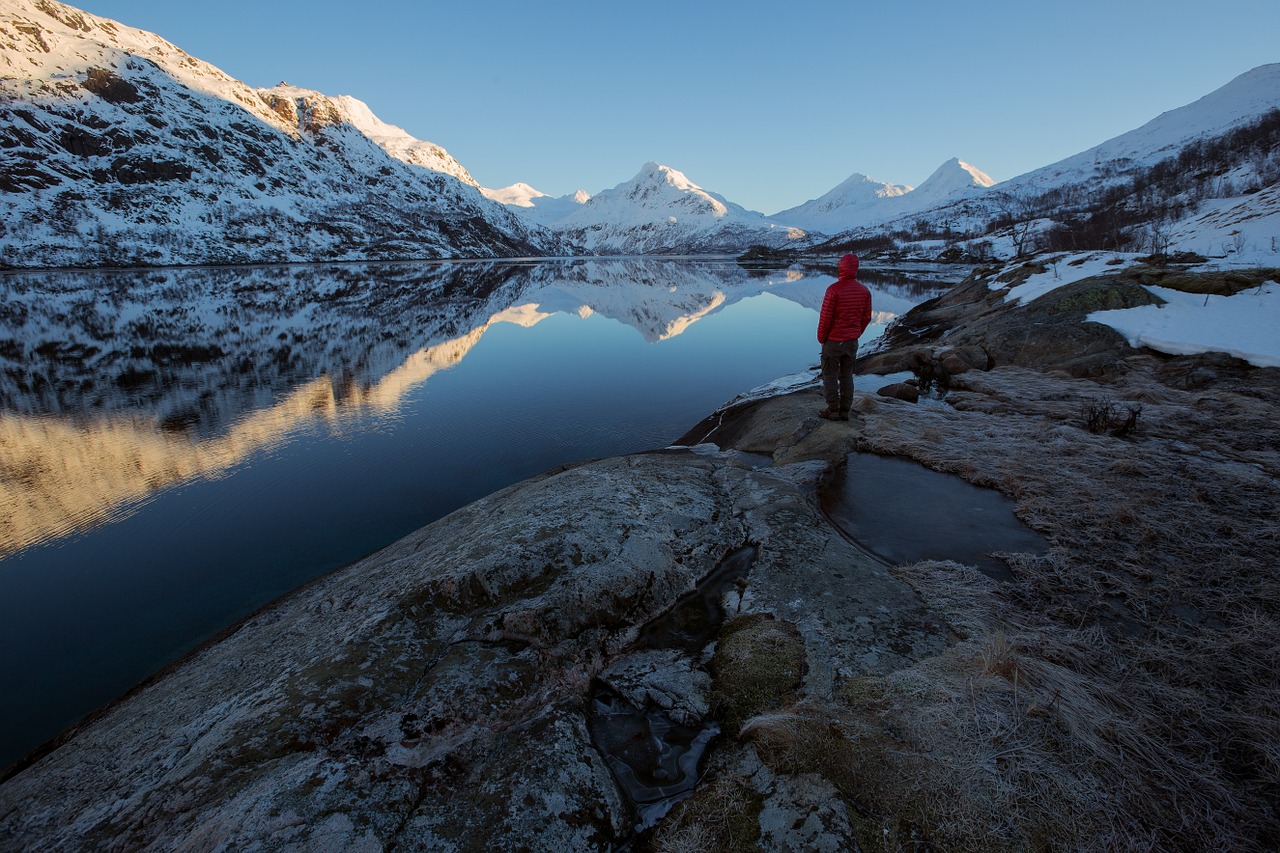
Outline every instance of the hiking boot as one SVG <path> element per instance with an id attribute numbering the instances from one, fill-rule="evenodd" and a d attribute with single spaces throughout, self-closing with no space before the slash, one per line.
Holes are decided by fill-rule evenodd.
<path id="1" fill-rule="evenodd" d="M 834 411 L 828 408 L 818 412 L 818 416 L 824 419 L 836 421 L 848 421 L 848 414 L 843 412 Z"/>

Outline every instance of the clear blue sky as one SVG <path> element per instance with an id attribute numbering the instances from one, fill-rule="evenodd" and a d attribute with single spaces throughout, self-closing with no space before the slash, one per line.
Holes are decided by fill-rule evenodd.
<path id="1" fill-rule="evenodd" d="M 1280 4 L 1277 0 L 1018 2 L 862 2 L 659 0 L 637 3 L 456 0 L 450 2 L 287 0 L 81 0 L 81 9 L 154 32 L 252 86 L 290 84 L 364 99 L 381 119 L 446 148 L 482 185 L 495 188 L 522 181 L 555 196 L 582 188 L 593 193 L 628 180 L 650 159 L 678 169 L 699 185 L 752 209 L 771 214 L 822 194 L 857 171 L 888 182 L 917 185 L 953 155 L 1003 180 L 1082 151 L 1212 91 L 1255 66 L 1280 61 Z"/>

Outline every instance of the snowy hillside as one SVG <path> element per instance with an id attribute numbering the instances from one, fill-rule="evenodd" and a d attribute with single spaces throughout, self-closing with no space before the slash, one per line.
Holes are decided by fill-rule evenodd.
<path id="1" fill-rule="evenodd" d="M 361 101 L 285 86 L 256 91 L 156 36 L 47 0 L 0 0 L 0 192 L 0 265 L 19 267 L 275 261 L 564 253 L 563 242 L 482 196 L 467 171 L 442 149 L 378 120 Z"/>
<path id="2" fill-rule="evenodd" d="M 1193 252 L 1208 256 L 1231 256 L 1241 261 L 1249 259 L 1260 266 L 1280 266 L 1280 183 L 1274 183 L 1260 191 L 1233 198 L 1209 200 L 1194 213 L 1170 225 L 1167 236 L 1171 249 Z"/>
<path id="3" fill-rule="evenodd" d="M 805 236 L 802 230 L 778 224 L 700 187 L 678 170 L 649 161 L 633 179 L 596 195 L 567 216 L 555 222 L 553 227 L 574 243 L 592 252 L 604 254 L 665 254 L 735 252 L 753 243 L 780 246 Z"/>
<path id="4" fill-rule="evenodd" d="M 367 104 L 351 96 L 341 95 L 328 100 L 337 108 L 339 116 L 381 147 L 390 155 L 409 164 L 423 166 L 431 170 L 451 175 L 466 184 L 478 187 L 477 183 L 467 170 L 441 147 L 433 143 L 417 139 L 398 127 L 386 123 L 375 116 Z M 321 93 L 295 89 L 287 95 L 284 91 L 287 85 L 283 83 L 279 86 L 261 91 L 264 96 L 283 95 L 291 99 L 308 98 L 319 101 L 326 98 Z"/>

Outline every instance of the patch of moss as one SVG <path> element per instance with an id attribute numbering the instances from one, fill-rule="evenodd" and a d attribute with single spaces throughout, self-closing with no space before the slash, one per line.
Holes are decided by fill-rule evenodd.
<path id="1" fill-rule="evenodd" d="M 852 707 L 868 711 L 881 710 L 889 706 L 888 690 L 883 678 L 869 675 L 851 678 L 841 681 L 835 692 L 838 699 Z"/>
<path id="2" fill-rule="evenodd" d="M 655 853 L 755 853 L 760 835 L 759 817 L 763 807 L 763 797 L 739 781 L 724 777 L 719 777 L 710 783 L 699 788 L 696 793 L 676 805 L 668 815 L 658 824 L 649 840 L 651 850 Z"/>
<path id="3" fill-rule="evenodd" d="M 713 702 L 719 719 L 730 733 L 737 734 L 744 722 L 755 715 L 780 708 L 799 686 L 805 670 L 804 640 L 794 625 L 765 614 L 750 614 L 728 621 L 722 630 L 709 668 L 713 679 Z"/>
<path id="4" fill-rule="evenodd" d="M 1045 309 L 1050 313 L 1083 317 L 1096 311 L 1119 309 L 1154 304 L 1164 304 L 1162 300 L 1152 294 L 1136 282 L 1106 278 L 1085 279 L 1075 285 L 1069 285 L 1051 293 L 1046 299 Z"/>

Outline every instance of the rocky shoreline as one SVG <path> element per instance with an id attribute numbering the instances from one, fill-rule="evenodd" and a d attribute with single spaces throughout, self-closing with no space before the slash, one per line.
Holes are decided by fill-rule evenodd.
<path id="1" fill-rule="evenodd" d="M 286 597 L 104 711 L 51 752 L 0 785 L 0 840 L 7 849 L 512 849 L 793 850 L 1271 848 L 1280 837 L 1277 809 L 1280 690 L 1269 673 L 1280 638 L 1280 580 L 1275 575 L 1280 497 L 1280 372 L 1217 355 L 1169 357 L 1129 347 L 1116 332 L 1082 320 L 1089 311 L 1143 299 L 1131 275 L 1093 278 L 1021 307 L 1000 302 L 983 273 L 907 315 L 860 370 L 915 373 L 919 404 L 860 392 L 850 423 L 822 422 L 813 388 L 727 406 L 668 449 L 564 467 L 500 491 Z M 818 499 L 822 483 L 856 450 L 909 457 L 1016 499 L 1019 516 L 1053 544 L 1047 555 L 1004 554 L 1014 580 L 1002 583 L 958 562 L 886 566 L 833 528 Z M 592 696 L 602 689 L 675 724 L 717 726 L 695 790 L 637 835 L 637 809 L 616 781 L 620 765 L 665 767 L 648 721 L 603 752 L 591 735 Z M 719 595 L 725 620 L 705 648 L 653 648 L 640 635 L 738 550 L 753 548 L 750 568 Z M 1091 401 L 1142 412 L 1133 429 L 1090 429 Z"/>

